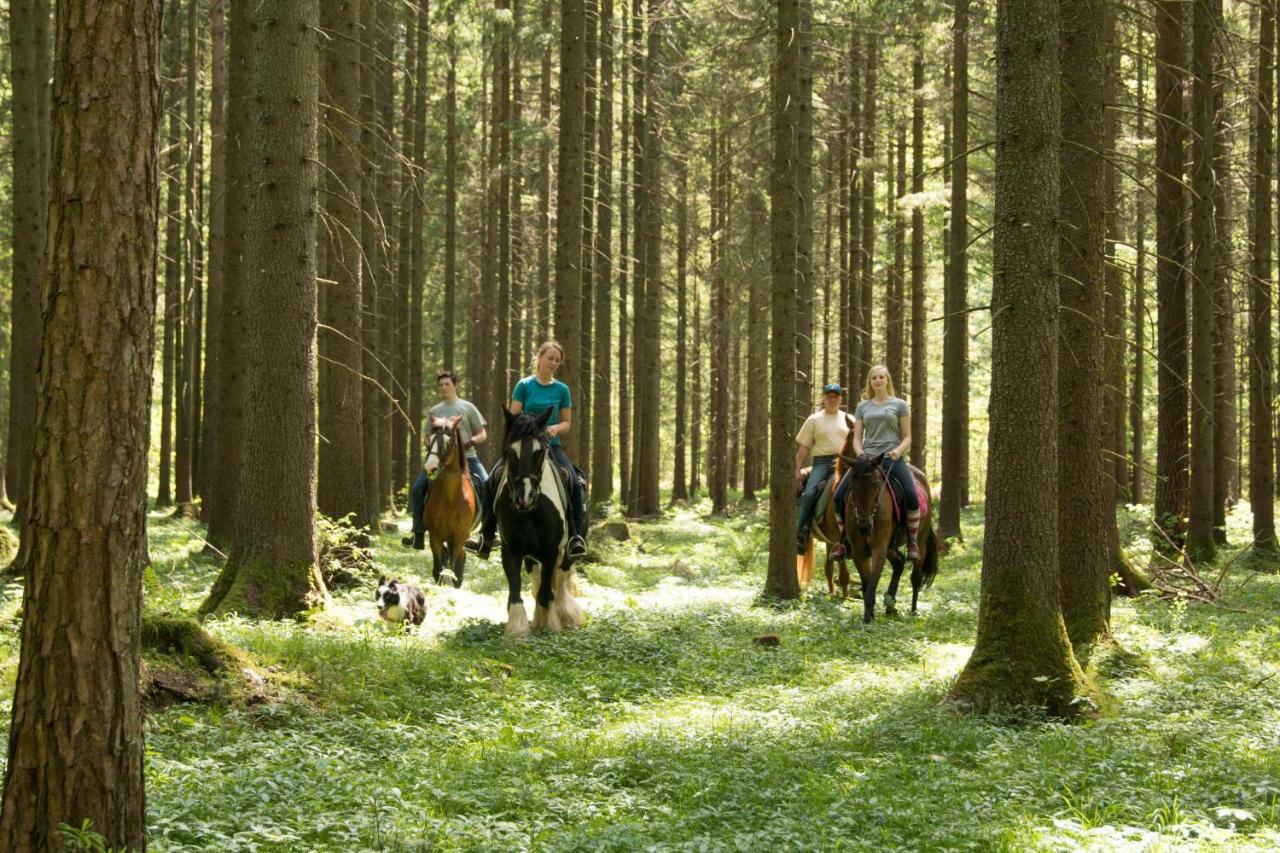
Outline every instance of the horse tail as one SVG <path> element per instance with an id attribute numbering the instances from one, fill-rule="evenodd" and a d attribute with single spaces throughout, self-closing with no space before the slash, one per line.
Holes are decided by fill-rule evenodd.
<path id="1" fill-rule="evenodd" d="M 814 574 L 814 570 L 816 562 L 815 554 L 816 542 L 814 537 L 810 536 L 805 554 L 797 557 L 797 574 L 799 585 L 803 588 L 807 586 Z"/>
<path id="2" fill-rule="evenodd" d="M 927 590 L 932 584 L 938 572 L 940 543 L 936 533 L 930 524 L 926 546 L 921 565 L 921 590 Z"/>

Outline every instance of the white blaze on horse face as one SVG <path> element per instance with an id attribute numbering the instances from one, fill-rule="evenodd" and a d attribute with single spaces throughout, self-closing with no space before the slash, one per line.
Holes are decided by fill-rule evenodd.
<path id="1" fill-rule="evenodd" d="M 430 476 L 435 474 L 440 467 L 441 461 L 433 448 L 429 453 L 425 462 L 424 466 L 426 473 Z"/>

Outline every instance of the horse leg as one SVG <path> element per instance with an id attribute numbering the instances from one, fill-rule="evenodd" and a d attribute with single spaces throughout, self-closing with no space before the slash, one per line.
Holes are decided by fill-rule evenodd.
<path id="1" fill-rule="evenodd" d="M 442 578 L 442 573 L 444 561 L 444 553 L 443 555 L 444 544 L 433 531 L 430 535 L 430 546 L 432 554 L 432 573 L 433 581 L 439 585 L 443 583 Z"/>
<path id="2" fill-rule="evenodd" d="M 917 615 L 917 606 L 918 596 L 922 580 L 923 574 L 921 567 L 922 560 L 913 562 L 911 577 L 912 593 L 911 614 Z"/>
<path id="3" fill-rule="evenodd" d="M 450 555 L 452 558 L 452 563 L 453 573 L 455 577 L 454 584 L 454 588 L 460 588 L 462 584 L 465 564 L 466 560 L 465 541 L 465 534 L 462 538 L 455 537 L 450 543 Z"/>
<path id="4" fill-rule="evenodd" d="M 559 568 L 554 572 L 553 581 L 553 591 L 552 610 L 563 630 L 573 630 L 582 626 L 582 612 L 573 594 L 573 579 L 574 573 L 572 568 Z"/>
<path id="5" fill-rule="evenodd" d="M 824 566 L 824 571 L 828 586 L 828 592 L 829 596 L 835 596 L 834 570 L 833 561 L 830 553 L 833 546 L 828 545 Z"/>
<path id="6" fill-rule="evenodd" d="M 539 566 L 532 576 L 535 605 L 532 626 L 534 630 L 544 629 L 557 634 L 561 629 L 559 615 L 552 607 L 554 599 L 554 574 L 559 555 L 556 551 L 549 554 L 545 552 L 540 555 Z"/>
<path id="7" fill-rule="evenodd" d="M 890 551 L 887 556 L 892 568 L 891 580 L 884 599 L 885 615 L 896 615 L 896 597 L 901 577 L 905 564 L 904 558 L 896 551 Z"/>
<path id="8" fill-rule="evenodd" d="M 840 566 L 839 575 L 839 583 L 841 591 L 841 595 L 842 599 L 847 599 L 850 582 L 850 576 L 848 568 L 848 563 L 847 558 L 839 561 Z"/>
<path id="9" fill-rule="evenodd" d="M 504 572 L 508 581 L 509 590 L 508 601 L 508 619 L 505 629 L 505 634 L 514 637 L 522 637 L 528 634 L 530 628 L 528 619 L 521 596 L 521 578 L 522 556 L 516 553 L 514 547 L 503 548 L 502 556 Z"/>
<path id="10" fill-rule="evenodd" d="M 886 560 L 887 542 L 877 543 L 872 551 L 869 569 L 863 583 L 864 607 L 863 623 L 870 623 L 873 619 L 876 589 Z"/>

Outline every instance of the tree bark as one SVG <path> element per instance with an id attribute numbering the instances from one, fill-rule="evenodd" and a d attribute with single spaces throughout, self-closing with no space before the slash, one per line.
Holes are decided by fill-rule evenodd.
<path id="1" fill-rule="evenodd" d="M 810 132 L 812 117 L 810 106 L 804 99 L 807 55 L 804 0 L 779 0 L 776 27 L 775 67 L 772 96 L 774 141 L 771 188 L 772 330 L 771 358 L 770 542 L 765 594 L 780 599 L 800 597 L 795 558 L 794 437 L 797 422 L 795 391 L 798 278 L 808 267 L 800 252 L 811 200 L 802 194 L 809 184 L 803 173 L 812 166 L 800 156 L 804 136 Z"/>
<path id="2" fill-rule="evenodd" d="M 323 36 L 321 97 L 322 121 L 321 152 L 327 184 L 322 207 L 326 275 L 320 299 L 318 418 L 319 429 L 317 501 L 319 512 L 335 520 L 351 514 L 353 523 L 362 527 L 373 523 L 374 509 L 367 504 L 363 476 L 363 416 L 361 332 L 362 290 L 361 218 L 360 103 L 361 80 L 360 41 L 361 0 L 324 0 L 320 10 Z"/>
<path id="3" fill-rule="evenodd" d="M 414 481 L 423 464 L 421 448 L 424 402 L 423 329 L 423 303 L 426 271 L 425 264 L 424 226 L 426 218 L 425 157 L 428 63 L 431 41 L 429 5 L 427 0 L 419 0 L 416 23 L 418 49 L 415 57 L 412 156 L 414 179 L 412 183 L 409 303 L 408 402 L 408 479 Z M 455 370 L 452 350 L 455 344 L 456 305 L 447 303 L 450 298 L 456 299 L 456 223 L 451 218 L 456 215 L 456 90 L 453 18 L 453 3 L 446 5 L 446 23 L 450 41 L 447 55 L 449 83 L 446 151 L 447 169 L 452 169 L 447 179 L 446 202 L 448 221 L 446 225 L 446 326 L 444 333 L 450 351 L 443 363 L 444 369 Z"/>
<path id="4" fill-rule="evenodd" d="M 1140 151 L 1135 159 L 1134 170 L 1136 187 L 1134 195 L 1135 223 L 1135 256 L 1134 287 L 1132 309 L 1133 368 L 1129 396 L 1129 420 L 1131 428 L 1131 461 L 1128 500 L 1133 503 L 1139 503 L 1143 500 L 1146 461 L 1145 450 L 1145 382 L 1146 294 L 1147 241 L 1146 220 L 1146 159 Z M 1136 34 L 1137 94 L 1137 138 L 1142 139 L 1145 133 L 1147 72 L 1144 34 L 1140 31 Z"/>
<path id="5" fill-rule="evenodd" d="M 1057 3 L 1044 0 L 1001 0 L 997 5 L 995 219 L 992 307 L 992 376 L 986 510 L 978 632 L 972 655 L 949 693 L 949 700 L 961 709 L 981 712 L 1027 705 L 1044 707 L 1053 716 L 1076 717 L 1085 680 L 1073 654 L 1059 604 L 1058 564 L 1058 355 L 1057 211 L 1060 199 L 1059 27 Z"/>
<path id="6" fill-rule="evenodd" d="M 181 369 L 177 387 L 178 427 L 176 437 L 175 468 L 176 481 L 175 494 L 178 516 L 185 517 L 194 515 L 194 486 L 195 438 L 198 416 L 196 395 L 199 379 L 196 369 L 199 338 L 200 290 L 199 285 L 202 237 L 199 206 L 198 167 L 203 124 L 197 112 L 197 78 L 201 67 L 200 46 L 197 36 L 198 0 L 189 0 L 186 11 L 185 100 L 185 129 L 183 201 L 184 206 L 183 229 L 182 348 L 179 354 Z"/>
<path id="7" fill-rule="evenodd" d="M 1215 218 L 1215 327 L 1214 350 L 1215 371 L 1214 450 L 1214 535 L 1217 545 L 1226 545 L 1226 510 L 1239 500 L 1239 461 L 1236 449 L 1238 437 L 1236 354 L 1235 290 L 1233 280 L 1234 262 L 1232 245 L 1230 120 L 1225 105 L 1226 74 L 1222 71 L 1222 52 L 1220 46 L 1215 54 L 1214 98 Z M 1221 30 L 1223 17 L 1222 0 L 1214 0 L 1215 27 Z"/>
<path id="8" fill-rule="evenodd" d="M 160 4 L 154 0 L 100 5 L 67 0 L 58 4 L 55 80 L 56 132 L 49 157 L 57 181 L 49 209 L 42 366 L 37 389 L 25 560 L 24 617 L 0 821 L 0 850 L 60 849 L 62 823 L 78 827 L 87 819 L 110 847 L 142 850 L 145 844 L 142 713 L 139 690 L 142 577 L 146 562 L 146 495 L 150 402 L 154 349 L 156 221 L 158 183 Z"/>
<path id="9" fill-rule="evenodd" d="M 1057 425 L 1057 482 L 1060 495 L 1057 550 L 1063 617 L 1078 660 L 1087 661 L 1096 642 L 1109 638 L 1109 565 L 1106 535 L 1106 513 L 1114 513 L 1114 503 L 1105 501 L 1102 488 L 1104 443 L 1103 398 L 1106 375 L 1104 368 L 1105 254 L 1106 188 L 1103 152 L 1105 143 L 1104 111 L 1107 64 L 1105 30 L 1106 0 L 1059 0 L 1058 9 L 1061 25 L 1061 85 L 1060 98 L 1062 138 L 1059 179 L 1058 294 Z"/>
<path id="10" fill-rule="evenodd" d="M 445 3 L 446 25 L 446 103 L 445 196 L 445 242 L 443 358 L 443 368 L 453 370 L 457 367 L 456 345 L 457 311 L 457 182 L 458 170 L 457 145 L 457 54 L 455 14 L 455 3 Z M 411 440 L 417 449 L 411 451 L 411 457 L 415 460 L 415 471 L 421 459 L 420 434 L 422 426 L 420 413 L 413 421 Z M 544 145 L 539 159 L 546 161 L 546 149 Z M 547 51 L 544 64 L 549 62 L 550 51 Z M 468 380 L 475 382 L 477 377 L 469 375 Z M 551 1 L 545 0 L 544 7 Z"/>
<path id="11" fill-rule="evenodd" d="M 576 392 L 580 385 L 582 268 L 583 121 L 585 65 L 583 0 L 561 0 L 560 121 L 558 146 L 556 207 L 557 215 L 555 270 L 555 335 L 566 350 L 566 358 L 559 371 L 559 378 Z M 577 460 L 579 427 L 564 434 L 562 443 L 570 458 Z"/>
<path id="12" fill-rule="evenodd" d="M 727 194 L 728 170 L 727 116 L 722 112 L 718 129 L 713 129 L 711 167 L 713 176 L 711 232 L 712 236 L 711 257 L 712 289 L 710 315 L 710 426 L 708 456 L 708 483 L 713 513 L 723 513 L 727 507 L 728 459 L 728 318 L 726 261 L 729 229 L 725 212 Z"/>
<path id="13" fill-rule="evenodd" d="M 178 105 L 180 92 L 181 54 L 180 45 L 181 0 L 169 0 L 165 19 L 164 105 L 168 123 L 168 133 L 165 145 L 164 290 L 160 449 L 156 506 L 167 507 L 173 503 L 173 434 L 176 415 L 175 392 L 180 347 L 182 250 L 181 243 L 182 194 L 180 181 L 182 165 L 181 116 Z"/>
<path id="14" fill-rule="evenodd" d="M 673 438 L 674 465 L 671 497 L 673 501 L 686 500 L 688 496 L 686 473 L 688 406 L 688 365 L 687 350 L 688 328 L 687 269 L 689 256 L 688 249 L 689 192 L 688 165 L 681 163 L 678 167 L 680 173 L 677 218 L 677 328 L 675 376 L 676 386 L 675 432 Z"/>
<path id="15" fill-rule="evenodd" d="M 862 339 L 859 347 L 862 363 L 857 375 L 850 378 L 851 387 L 860 389 L 863 379 L 876 361 L 873 351 L 874 332 L 872 311 L 874 286 L 873 281 L 876 229 L 875 179 L 876 137 L 876 87 L 878 56 L 878 44 L 875 32 L 866 33 L 863 122 L 862 127 L 862 153 L 860 159 L 862 179 L 862 208 L 861 217 L 862 237 L 860 245 L 860 285 L 862 328 Z"/>
<path id="16" fill-rule="evenodd" d="M 226 152 L 227 142 L 225 104 L 227 79 L 224 0 L 211 0 L 209 9 L 210 19 L 211 75 L 209 118 L 210 141 L 207 302 L 205 310 L 205 339 L 202 393 L 204 399 L 198 469 L 202 474 L 198 479 L 197 488 L 202 497 L 202 515 L 208 522 L 211 507 L 218 499 L 219 490 L 226 487 L 217 468 L 220 453 L 218 427 L 222 417 L 225 373 L 223 363 L 225 345 L 222 336 L 224 317 L 224 261 L 226 230 Z"/>
<path id="17" fill-rule="evenodd" d="M 611 499 L 613 492 L 613 461 L 611 424 L 613 352 L 612 324 L 614 312 L 612 302 L 613 257 L 612 248 L 613 198 L 613 59 L 614 21 L 613 0 L 601 0 L 599 48 L 600 70 L 599 122 L 597 202 L 598 218 L 596 237 L 594 361 L 595 387 L 593 397 L 591 479 L 590 500 L 594 506 Z"/>
<path id="18" fill-rule="evenodd" d="M 1187 246 L 1184 186 L 1182 182 L 1184 137 L 1183 112 L 1183 79 L 1186 60 L 1183 19 L 1185 3 L 1159 0 L 1156 4 L 1156 177 L 1158 340 L 1157 482 L 1154 513 L 1156 525 L 1164 534 L 1157 533 L 1158 548 L 1166 537 L 1180 546 L 1185 530 L 1184 520 L 1188 511 L 1188 401 L 1187 282 L 1186 278 Z"/>
<path id="19" fill-rule="evenodd" d="M 895 122 L 897 131 L 896 157 L 891 158 L 891 165 L 896 165 L 896 187 L 892 168 L 888 175 L 889 191 L 888 202 L 893 225 L 894 254 L 887 281 L 888 289 L 886 304 L 886 364 L 893 382 L 900 386 L 904 384 L 905 336 L 904 290 L 906 230 L 905 221 L 897 202 L 906 194 L 906 123 L 900 120 Z"/>
<path id="20" fill-rule="evenodd" d="M 317 141 L 319 60 L 317 0 L 279 0 L 271 17 L 260 20 L 255 32 L 255 118 L 250 128 L 250 152 L 258 185 L 269 190 L 253 195 L 248 226 L 247 259 L 255 273 L 247 304 L 250 317 L 248 399 L 243 472 L 238 503 L 238 530 L 232 552 L 200 612 L 239 613 L 276 619 L 325 605 L 327 596 L 316 558 L 315 519 L 315 451 L 316 307 L 315 256 L 318 174 Z"/>
<path id="21" fill-rule="evenodd" d="M 915 28 L 913 54 L 912 138 L 912 193 L 918 196 L 912 207 L 911 276 L 911 357 L 910 402 L 912 422 L 912 439 L 909 456 L 912 465 L 922 469 L 927 467 L 925 454 L 928 435 L 928 404 L 926 360 L 927 352 L 925 306 L 925 238 L 924 209 L 918 197 L 924 190 L 924 79 L 923 9 L 921 0 L 915 0 Z"/>
<path id="22" fill-rule="evenodd" d="M 1254 547 L 1271 551 L 1276 542 L 1274 514 L 1274 444 L 1271 422 L 1273 386 L 1271 251 L 1272 236 L 1271 177 L 1273 165 L 1272 113 L 1274 93 L 1274 0 L 1263 0 L 1260 4 L 1260 30 L 1257 65 L 1257 99 L 1253 101 L 1255 146 L 1255 156 L 1251 188 L 1252 228 L 1249 292 L 1250 318 L 1250 424 L 1249 497 L 1253 515 Z"/>

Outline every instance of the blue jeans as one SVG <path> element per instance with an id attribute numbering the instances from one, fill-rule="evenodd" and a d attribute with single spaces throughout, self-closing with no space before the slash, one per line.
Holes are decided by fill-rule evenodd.
<path id="1" fill-rule="evenodd" d="M 905 460 L 901 458 L 894 460 L 886 454 L 882 462 L 882 468 L 889 477 L 896 481 L 903 496 L 903 509 L 905 513 L 918 512 L 920 508 L 914 479 Z M 836 505 L 839 511 L 843 512 L 846 497 L 851 486 L 851 472 L 847 471 L 837 488 L 835 495 Z"/>
<path id="2" fill-rule="evenodd" d="M 414 535 L 421 535 L 425 533 L 425 523 L 423 515 L 423 511 L 429 492 L 430 482 L 427 477 L 425 469 L 420 471 L 418 476 L 410 491 L 410 510 Z M 484 494 L 487 490 L 488 475 L 478 457 L 468 455 L 467 459 L 473 482 L 478 481 L 480 493 L 476 495 L 478 507 L 484 508 L 487 502 Z"/>
<path id="3" fill-rule="evenodd" d="M 797 537 L 806 535 L 810 526 L 819 496 L 819 487 L 828 476 L 833 472 L 835 464 L 835 456 L 818 456 L 813 458 L 813 464 L 807 479 L 800 505 L 797 521 Z"/>

